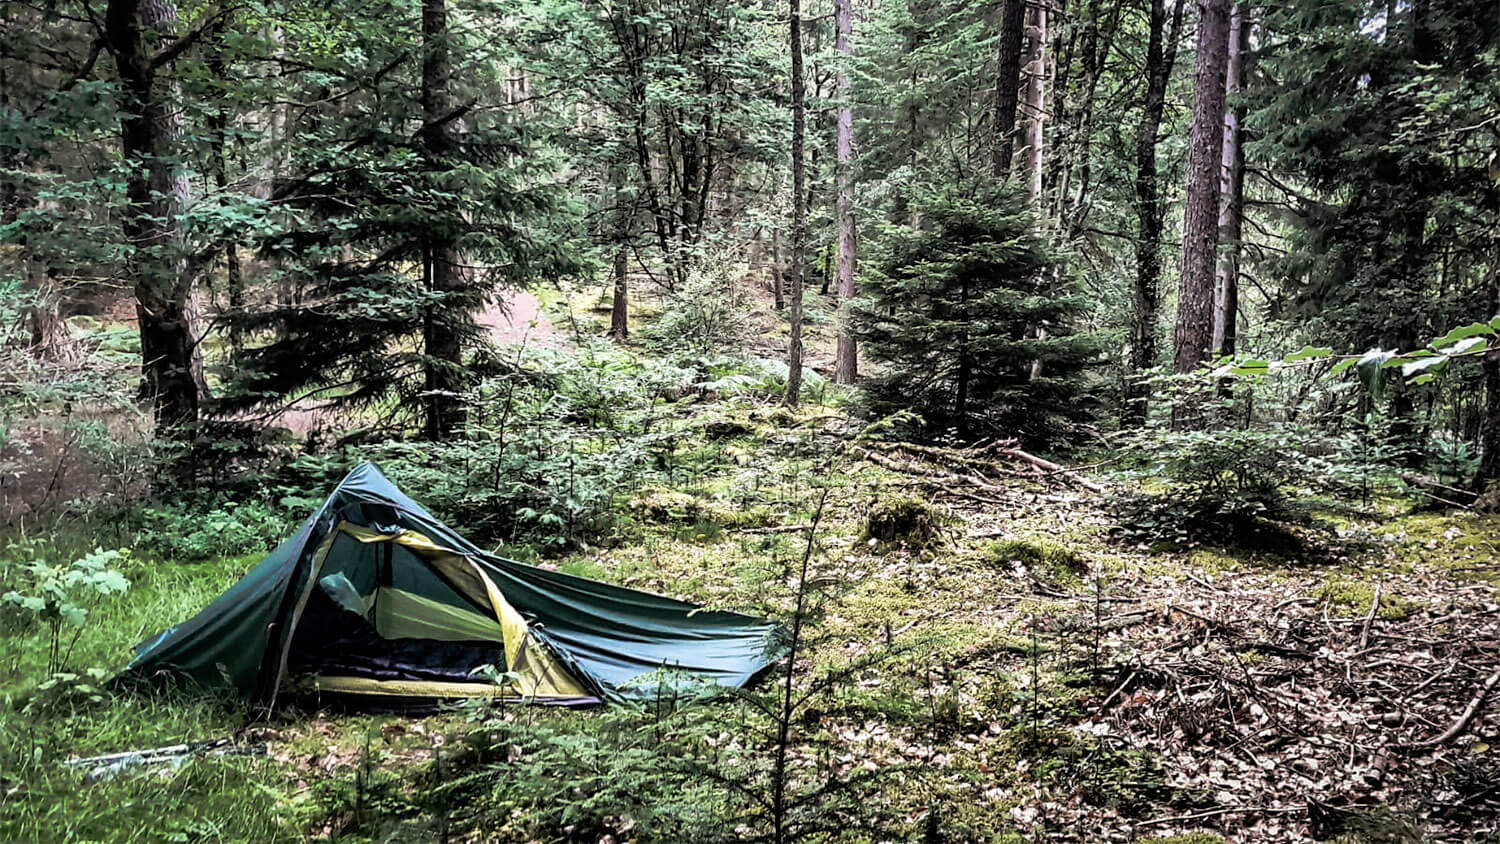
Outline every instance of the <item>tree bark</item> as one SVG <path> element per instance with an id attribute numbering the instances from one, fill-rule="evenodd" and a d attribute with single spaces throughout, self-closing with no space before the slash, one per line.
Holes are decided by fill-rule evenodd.
<path id="1" fill-rule="evenodd" d="M 1244 208 L 1243 188 L 1245 159 L 1243 145 L 1245 106 L 1239 103 L 1226 110 L 1220 170 L 1221 194 L 1218 223 L 1221 253 L 1217 268 L 1212 346 L 1215 356 L 1232 356 L 1236 352 L 1239 279 Z M 1226 97 L 1234 96 L 1243 91 L 1251 25 L 1250 8 L 1244 3 L 1238 3 L 1232 11 L 1226 75 Z"/>
<path id="2" fill-rule="evenodd" d="M 158 47 L 173 41 L 177 21 L 176 8 L 165 0 L 110 0 L 105 11 L 104 40 L 120 79 L 121 155 L 127 164 L 126 203 L 122 221 L 126 241 L 132 246 L 124 268 L 134 287 L 142 357 L 143 393 L 151 399 L 158 437 L 185 443 L 193 440 L 200 414 L 201 374 L 193 280 L 185 254 L 179 215 L 188 195 L 187 179 L 178 162 L 182 126 L 172 84 L 158 78 L 158 67 L 152 59 Z M 191 481 L 192 461 L 184 458 L 174 467 L 178 481 Z"/>
<path id="3" fill-rule="evenodd" d="M 1026 0 L 1004 0 L 998 49 L 994 125 L 994 172 L 997 179 L 1002 179 L 1010 173 L 1017 143 L 1016 127 L 1021 77 L 1023 39 L 1025 32 Z"/>
<path id="4" fill-rule="evenodd" d="M 786 283 L 784 266 L 782 265 L 780 228 L 778 224 L 772 228 L 771 237 L 771 275 L 774 305 L 775 309 L 779 311 L 786 308 Z"/>
<path id="5" fill-rule="evenodd" d="M 789 0 L 790 20 L 792 137 L 793 219 L 789 306 L 790 335 L 788 351 L 788 376 L 785 403 L 792 408 L 799 404 L 802 381 L 803 341 L 803 278 L 808 236 L 806 180 L 804 155 L 805 137 L 805 85 L 802 48 L 802 28 L 800 0 Z"/>
<path id="6" fill-rule="evenodd" d="M 462 292 L 463 280 L 452 231 L 428 232 L 424 237 L 424 273 L 429 291 L 440 295 L 439 303 L 429 306 L 424 315 L 423 334 L 424 343 L 425 433 L 429 440 L 445 440 L 464 425 L 465 415 L 462 400 L 462 335 L 458 323 L 465 315 L 456 311 L 453 305 L 440 299 Z M 448 120 L 450 76 L 446 0 L 423 0 L 421 13 L 423 54 L 420 95 L 423 121 L 421 140 L 432 168 L 444 167 L 450 160 L 453 144 Z"/>
<path id="7" fill-rule="evenodd" d="M 1229 34 L 1229 0 L 1200 0 L 1192 122 L 1184 216 L 1183 255 L 1174 343 L 1174 372 L 1185 373 L 1196 371 L 1206 359 L 1212 343 L 1213 304 L 1220 190 L 1219 170 L 1224 132 L 1225 83 Z M 1172 416 L 1176 427 L 1200 424 L 1194 408 L 1179 403 Z"/>
<path id="8" fill-rule="evenodd" d="M 1039 208 L 1042 192 L 1044 126 L 1046 121 L 1046 57 L 1048 10 L 1046 4 L 1028 5 L 1025 18 L 1024 77 L 1024 96 L 1018 119 L 1021 125 L 1019 134 L 1020 148 L 1020 170 L 1027 197 L 1033 208 Z"/>
<path id="9" fill-rule="evenodd" d="M 629 337 L 628 318 L 628 281 L 627 277 L 628 259 L 628 252 L 624 243 L 616 245 L 613 260 L 613 270 L 614 284 L 611 311 L 611 324 L 609 336 L 617 341 L 624 341 Z"/>
<path id="10" fill-rule="evenodd" d="M 1480 461 L 1470 487 L 1481 496 L 1480 503 L 1487 510 L 1500 512 L 1500 446 L 1500 349 L 1492 349 L 1483 356 L 1482 373 L 1486 405 L 1479 446 Z M 1493 238 L 1491 265 L 1488 284 L 1486 317 L 1492 319 L 1500 314 L 1500 234 Z"/>
<path id="11" fill-rule="evenodd" d="M 836 139 L 837 191 L 835 213 L 837 220 L 836 290 L 842 311 L 835 355 L 834 382 L 841 384 L 853 384 L 857 377 L 857 345 L 847 323 L 847 303 L 856 293 L 855 281 L 856 237 L 853 189 L 853 127 L 851 85 L 846 65 L 853 59 L 850 38 L 852 31 L 852 0 L 835 0 L 835 47 L 840 63 L 837 71 L 836 84 L 839 99 Z"/>
<path id="12" fill-rule="evenodd" d="M 1164 226 L 1164 210 L 1161 205 L 1156 150 L 1164 110 L 1167 85 L 1175 59 L 1185 3 L 1175 3 L 1169 32 L 1165 0 L 1151 0 L 1146 65 L 1147 88 L 1135 140 L 1135 172 L 1134 186 L 1137 233 L 1135 244 L 1136 275 L 1134 289 L 1134 309 L 1130 348 L 1131 380 L 1127 387 L 1122 425 L 1139 428 L 1146 421 L 1150 397 L 1150 386 L 1139 376 L 1156 363 L 1156 330 L 1160 309 L 1161 242 Z"/>

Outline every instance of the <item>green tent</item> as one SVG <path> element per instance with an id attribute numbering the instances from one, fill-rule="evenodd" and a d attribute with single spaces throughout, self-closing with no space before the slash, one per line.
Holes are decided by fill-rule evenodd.
<path id="1" fill-rule="evenodd" d="M 118 680 L 131 684 L 182 678 L 207 687 L 230 687 L 255 702 L 269 705 L 283 691 L 382 705 L 465 697 L 505 697 L 567 704 L 652 698 L 664 683 L 739 687 L 781 655 L 782 628 L 773 622 L 729 612 L 707 611 L 684 602 L 495 557 L 467 542 L 394 486 L 372 464 L 355 468 L 301 528 L 235 585 L 196 616 L 144 642 Z"/>

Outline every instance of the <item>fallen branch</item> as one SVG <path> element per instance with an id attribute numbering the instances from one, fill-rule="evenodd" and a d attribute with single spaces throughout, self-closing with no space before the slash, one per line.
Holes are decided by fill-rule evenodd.
<path id="1" fill-rule="evenodd" d="M 1277 814 L 1298 813 L 1302 809 L 1291 807 L 1222 807 L 1190 814 L 1159 818 L 1149 819 L 1136 824 L 1137 828 L 1204 819 L 1229 814 Z"/>
<path id="2" fill-rule="evenodd" d="M 764 527 L 759 527 L 741 528 L 735 530 L 739 533 L 750 534 L 773 534 L 803 531 L 807 530 L 807 525 L 796 524 L 798 525 L 784 525 Z"/>
<path id="3" fill-rule="evenodd" d="M 1016 447 L 1006 447 L 999 450 L 1000 454 L 1025 461 L 1052 474 L 1056 474 L 1090 491 L 1102 494 L 1106 492 L 1103 486 L 1083 478 L 1065 467 L 1047 460 L 1032 455 Z"/>
<path id="4" fill-rule="evenodd" d="M 1444 484 L 1434 478 L 1414 473 L 1403 473 L 1400 478 L 1408 485 L 1438 502 L 1450 506 L 1469 510 L 1477 497 L 1474 492 Z"/>
<path id="5" fill-rule="evenodd" d="M 1422 749 L 1442 746 L 1464 732 L 1478 713 L 1484 700 L 1488 694 L 1500 681 L 1500 670 L 1496 670 L 1486 680 L 1473 696 L 1464 711 L 1448 730 L 1437 737 L 1418 742 L 1409 743 L 1403 746 L 1413 749 Z"/>

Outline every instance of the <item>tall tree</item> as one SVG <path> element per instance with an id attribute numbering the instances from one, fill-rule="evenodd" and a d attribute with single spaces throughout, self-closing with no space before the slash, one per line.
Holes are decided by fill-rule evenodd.
<path id="1" fill-rule="evenodd" d="M 1160 195 L 1157 153 L 1168 83 L 1176 57 L 1185 2 L 1174 3 L 1169 27 L 1165 0 L 1150 0 L 1149 31 L 1145 64 L 1146 90 L 1134 140 L 1135 174 L 1133 183 L 1136 226 L 1134 247 L 1135 267 L 1129 358 L 1131 373 L 1123 422 L 1130 427 L 1145 423 L 1151 389 L 1140 375 L 1157 363 L 1156 334 L 1160 308 L 1161 248 L 1165 213 Z"/>
<path id="2" fill-rule="evenodd" d="M 309 69 L 285 81 L 278 97 L 305 103 L 288 120 L 287 158 L 270 200 L 277 213 L 257 229 L 256 244 L 266 267 L 262 286 L 281 288 L 274 298 L 263 295 L 238 318 L 248 338 L 229 368 L 231 377 L 218 408 L 226 412 L 275 409 L 304 398 L 379 410 L 391 428 L 414 427 L 430 438 L 450 437 L 464 427 L 463 395 L 471 380 L 472 355 L 486 340 L 474 316 L 497 287 L 577 270 L 575 209 L 560 201 L 558 179 L 536 164 L 546 150 L 550 127 L 533 125 L 521 108 L 481 107 L 480 102 L 502 103 L 505 74 L 491 36 L 430 1 L 397 16 L 384 7 L 353 6 L 309 11 L 286 20 L 284 65 Z M 346 50 L 323 50 L 328 38 L 345 45 Z"/>
<path id="3" fill-rule="evenodd" d="M 425 286 L 434 300 L 423 312 L 425 434 L 430 440 L 448 439 L 464 422 L 462 395 L 466 380 L 462 357 L 465 326 L 459 324 L 473 317 L 469 308 L 443 308 L 445 297 L 464 297 L 466 293 L 457 248 L 458 230 L 440 219 L 425 232 L 422 253 Z M 422 0 L 422 54 L 420 95 L 422 122 L 419 134 L 423 148 L 434 166 L 452 166 L 452 125 L 456 117 L 449 102 L 450 79 L 448 17 L 445 0 Z"/>
<path id="4" fill-rule="evenodd" d="M 789 0 L 790 18 L 792 145 L 791 155 L 793 215 L 788 312 L 790 331 L 788 351 L 788 376 L 785 403 L 793 408 L 799 404 L 802 383 L 803 349 L 803 325 L 804 271 L 808 239 L 805 146 L 805 88 L 800 0 Z"/>
<path id="5" fill-rule="evenodd" d="M 1230 0 L 1200 0 L 1191 130 L 1184 215 L 1182 263 L 1174 340 L 1174 372 L 1183 373 L 1195 371 L 1208 356 L 1212 340 L 1214 287 L 1217 252 L 1220 187 L 1219 171 L 1224 131 L 1225 84 L 1228 51 Z M 1175 421 L 1189 422 L 1189 415 L 1174 414 Z"/>
<path id="6" fill-rule="evenodd" d="M 1026 9 L 1023 66 L 1024 88 L 1018 118 L 1020 129 L 1018 136 L 1020 159 L 1018 166 L 1027 197 L 1033 205 L 1039 207 L 1042 192 L 1044 127 L 1046 123 L 1046 103 L 1048 7 L 1045 2 L 1028 4 Z"/>
<path id="7" fill-rule="evenodd" d="M 836 86 L 839 98 L 836 134 L 836 167 L 837 193 L 835 210 L 837 238 L 836 271 L 837 280 L 836 291 L 841 304 L 847 303 L 856 293 L 855 281 L 856 237 L 854 209 L 853 139 L 853 113 L 848 66 L 852 53 L 850 40 L 852 32 L 852 0 L 835 0 L 835 48 L 840 63 L 836 72 Z M 857 347 L 856 342 L 844 318 L 841 323 L 835 354 L 835 382 L 842 384 L 853 384 L 857 376 Z"/>
<path id="8" fill-rule="evenodd" d="M 1500 80 L 1500 18 L 1489 0 L 1395 3 L 1300 1 L 1262 6 L 1260 26 L 1267 34 L 1255 62 L 1275 84 L 1247 90 L 1259 161 L 1249 176 L 1294 210 L 1277 260 L 1263 264 L 1285 300 L 1292 332 L 1306 327 L 1308 342 L 1354 350 L 1412 348 L 1456 325 L 1473 321 L 1486 298 L 1493 253 L 1486 247 L 1497 224 L 1488 159 L 1500 141 L 1492 129 Z M 1394 384 L 1383 409 L 1392 417 L 1388 445 L 1408 463 L 1420 460 L 1426 424 L 1418 410 L 1434 397 L 1435 386 Z"/>
<path id="9" fill-rule="evenodd" d="M 1016 129 L 1027 7 L 1026 0 L 1003 0 L 998 48 L 995 95 L 993 163 L 995 175 L 1001 178 L 1010 172 L 1017 143 Z"/>
<path id="10" fill-rule="evenodd" d="M 1471 483 L 1475 491 L 1484 496 L 1482 503 L 1488 511 L 1500 511 L 1500 489 L 1495 488 L 1500 482 L 1500 350 L 1492 350 L 1486 353 L 1482 363 L 1482 386 L 1485 402 L 1485 412 L 1480 431 L 1479 444 L 1480 461 Z M 1492 319 L 1500 314 L 1500 227 L 1492 237 L 1489 275 L 1487 285 L 1485 314 Z M 1500 211 L 1500 178 L 1489 193 L 1491 212 Z M 1491 165 L 1500 176 L 1497 159 L 1492 156 Z"/>
<path id="11" fill-rule="evenodd" d="M 193 439 L 200 414 L 201 376 L 200 329 L 194 292 L 198 262 L 189 260 L 181 226 L 182 210 L 188 199 L 189 185 L 182 160 L 182 110 L 165 70 L 192 42 L 177 38 L 177 10 L 169 0 L 110 0 L 104 13 L 102 40 L 115 64 L 120 83 L 120 151 L 126 164 L 126 207 L 122 222 L 129 249 L 126 266 L 135 294 L 145 391 L 151 400 L 158 432 L 166 438 L 185 441 Z"/>
<path id="12" fill-rule="evenodd" d="M 1239 306 L 1238 287 L 1242 252 L 1241 243 L 1244 219 L 1244 182 L 1245 154 L 1243 144 L 1246 105 L 1239 99 L 1226 110 L 1220 170 L 1221 190 L 1218 224 L 1221 256 L 1217 268 L 1212 344 L 1215 356 L 1235 355 Z M 1244 87 L 1248 59 L 1251 16 L 1248 4 L 1241 2 L 1236 4 L 1231 16 L 1226 75 L 1226 97 L 1236 97 Z"/>

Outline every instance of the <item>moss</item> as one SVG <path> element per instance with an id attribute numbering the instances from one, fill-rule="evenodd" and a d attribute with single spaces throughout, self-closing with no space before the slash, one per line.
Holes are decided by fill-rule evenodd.
<path id="1" fill-rule="evenodd" d="M 1500 583 L 1500 515 L 1419 513 L 1392 520 L 1381 525 L 1376 533 L 1392 543 L 1396 562 L 1444 569 L 1471 579 Z"/>
<path id="2" fill-rule="evenodd" d="M 908 497 L 878 499 L 867 513 L 859 539 L 887 549 L 900 546 L 915 550 L 924 550 L 935 544 L 941 537 L 942 514 L 924 500 Z"/>
<path id="3" fill-rule="evenodd" d="M 1317 594 L 1318 599 L 1328 602 L 1331 609 L 1352 614 L 1367 613 L 1374 596 L 1373 586 L 1367 582 L 1335 577 L 1328 580 Z M 1421 605 L 1397 594 L 1382 591 L 1380 605 L 1377 611 L 1377 617 L 1387 620 L 1400 620 L 1408 617 Z"/>
<path id="4" fill-rule="evenodd" d="M 1219 551 L 1207 549 L 1198 549 L 1193 551 L 1188 555 L 1187 564 L 1190 569 L 1200 571 L 1207 574 L 1216 574 L 1226 571 L 1234 571 L 1239 569 L 1243 561 L 1237 556 Z"/>
<path id="5" fill-rule="evenodd" d="M 1087 565 L 1079 555 L 1067 547 L 1046 539 L 1036 538 L 1021 538 L 998 541 L 992 544 L 984 551 L 984 558 L 994 566 L 1003 568 L 1015 563 L 1020 563 L 1031 577 L 1043 586 L 1058 588 L 1071 588 L 1079 586 L 1087 572 Z"/>
<path id="6" fill-rule="evenodd" d="M 629 502 L 629 511 L 644 521 L 676 526 L 675 534 L 690 541 L 697 541 L 700 534 L 711 535 L 715 541 L 722 537 L 724 526 L 755 526 L 774 517 L 765 507 L 739 511 L 730 510 L 712 501 L 679 491 L 648 487 L 639 491 Z"/>
<path id="7" fill-rule="evenodd" d="M 726 440 L 749 436 L 755 431 L 754 426 L 747 420 L 721 416 L 708 419 L 701 425 L 701 430 L 705 438 L 711 441 Z"/>

